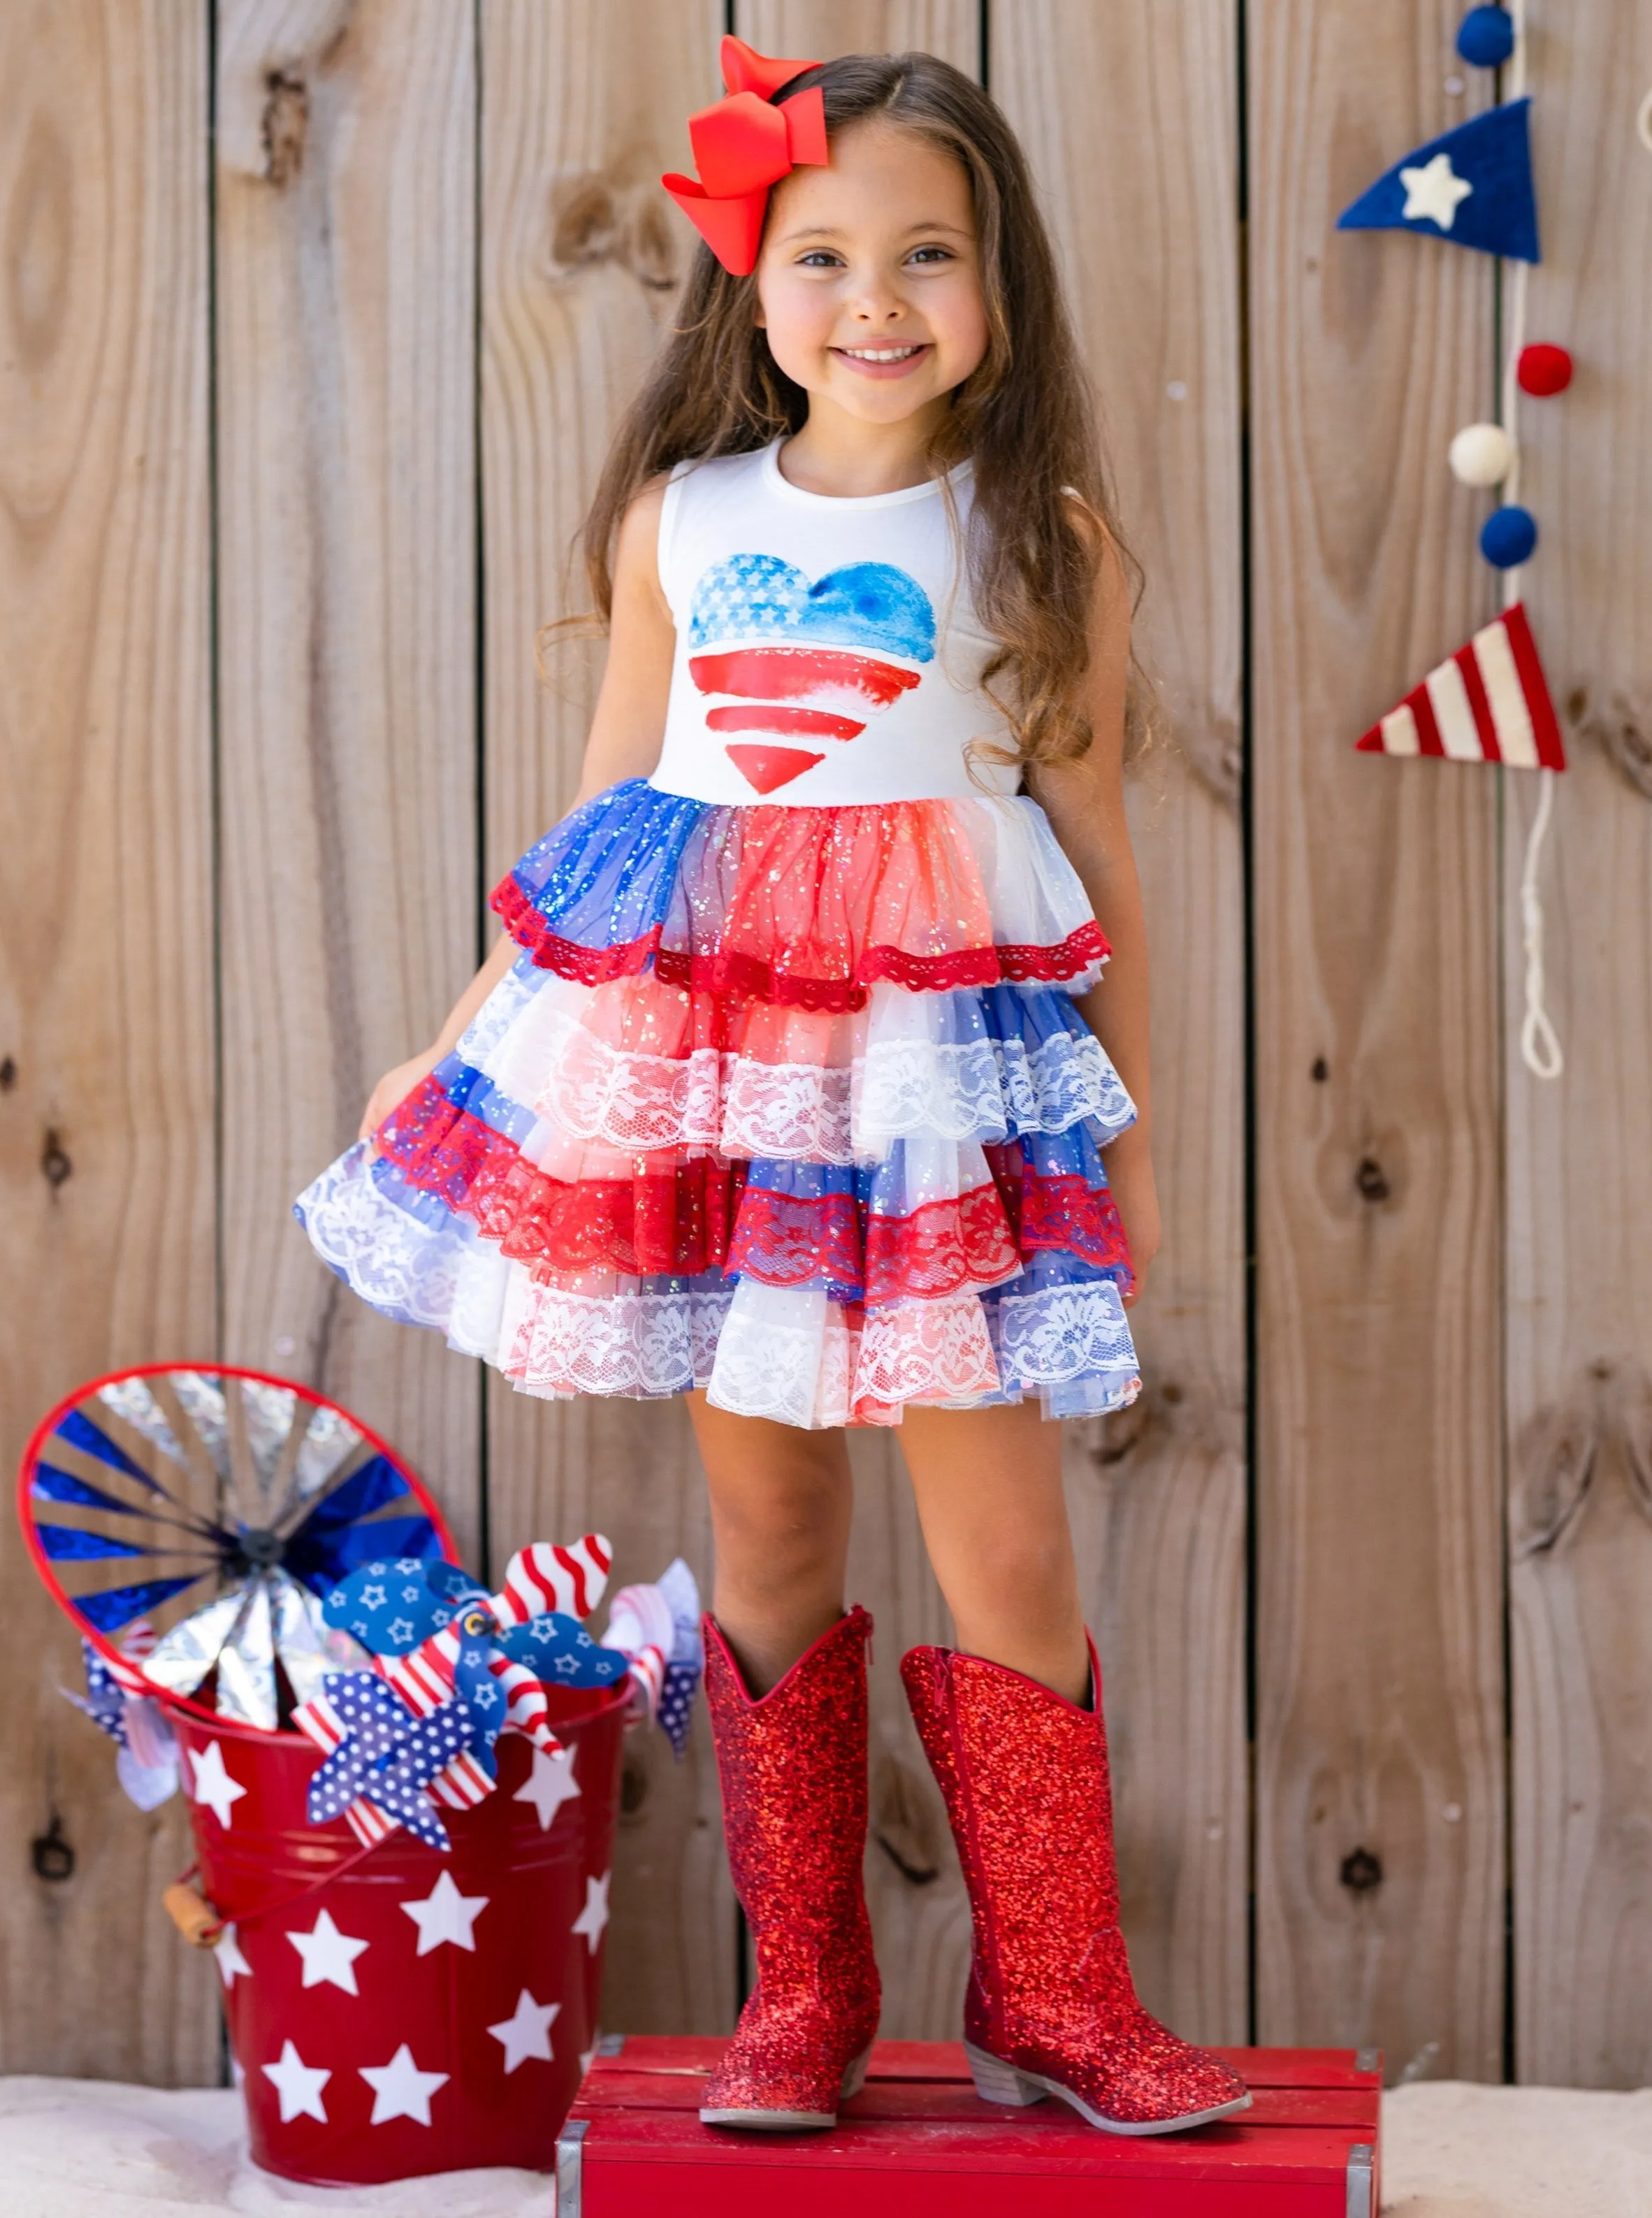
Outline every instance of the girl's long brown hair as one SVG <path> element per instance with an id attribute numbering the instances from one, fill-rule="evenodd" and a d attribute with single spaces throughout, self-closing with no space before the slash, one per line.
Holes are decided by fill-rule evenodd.
<path id="1" fill-rule="evenodd" d="M 976 613 L 999 645 L 984 678 L 1010 722 L 1019 760 L 1032 765 L 1082 755 L 1092 737 L 1081 688 L 1104 532 L 1136 575 L 1117 531 L 1087 385 L 1081 369 L 1050 245 L 1021 148 L 1002 114 L 977 84 L 929 53 L 847 56 L 800 73 L 777 97 L 813 84 L 821 87 L 829 134 L 875 118 L 917 133 L 960 162 L 971 183 L 990 336 L 984 360 L 956 390 L 927 455 L 936 475 L 972 457 L 974 491 L 965 555 Z M 751 451 L 804 424 L 808 396 L 777 368 L 757 320 L 756 277 L 730 275 L 702 243 L 690 270 L 674 330 L 619 429 L 581 536 L 590 589 L 604 623 L 611 611 L 613 549 L 621 517 L 642 486 L 680 461 Z"/>

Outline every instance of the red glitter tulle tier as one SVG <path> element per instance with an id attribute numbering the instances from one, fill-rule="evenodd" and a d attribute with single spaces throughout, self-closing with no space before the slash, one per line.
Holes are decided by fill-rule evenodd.
<path id="1" fill-rule="evenodd" d="M 727 1843 L 734 1887 L 752 1933 L 758 1978 L 732 2041 L 706 2086 L 700 2116 L 708 2123 L 776 2128 L 833 2125 L 840 2097 L 856 2091 L 877 2024 L 882 1998 L 861 1876 L 868 1822 L 866 1646 L 872 1620 L 857 1608 L 816 1642 L 768 1694 L 753 1701 L 715 1620 L 705 1619 L 706 1686 L 719 1767 Z"/>
<path id="2" fill-rule="evenodd" d="M 1217 2059 L 1172 2035 L 1142 2008 L 1135 1994 L 1121 1930 L 1100 1677 L 1091 1646 L 1096 1707 L 1083 1711 L 1035 1681 L 984 1659 L 939 1648 L 913 1649 L 900 1664 L 909 1704 L 945 1802 L 968 1887 L 975 1946 L 966 1998 L 964 2035 L 979 2092 L 987 2100 L 1024 2104 L 1055 2093 L 1098 2127 L 1133 2135 L 1188 2128 L 1249 2104 L 1244 2083 Z"/>

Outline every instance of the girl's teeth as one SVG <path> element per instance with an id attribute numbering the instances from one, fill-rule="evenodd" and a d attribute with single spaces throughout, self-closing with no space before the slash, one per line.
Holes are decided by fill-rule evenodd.
<path id="1" fill-rule="evenodd" d="M 906 358 L 919 350 L 919 345 L 914 344 L 890 350 L 877 350 L 852 348 L 841 350 L 852 357 L 879 362 L 890 362 Z"/>

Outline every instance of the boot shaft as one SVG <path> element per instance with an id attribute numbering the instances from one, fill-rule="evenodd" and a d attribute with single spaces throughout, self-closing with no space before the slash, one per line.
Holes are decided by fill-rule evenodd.
<path id="1" fill-rule="evenodd" d="M 859 1904 L 868 1820 L 868 1707 L 865 1651 L 872 1620 L 857 1606 L 816 1642 L 767 1694 L 753 1697 L 715 1620 L 705 1617 L 706 1685 L 723 1800 L 725 1831 L 735 1890 L 754 1928 L 764 1925 L 777 1905 L 784 1908 L 788 1924 L 817 1912 L 829 1918 L 840 1915 L 846 1897 Z"/>
<path id="2" fill-rule="evenodd" d="M 992 1925 L 997 1947 L 1024 1945 L 1043 1954 L 1043 1936 L 1060 1932 L 1067 1944 L 1117 1927 L 1119 1909 L 1108 1760 L 1097 1661 L 1090 1646 L 1095 1707 L 1084 1711 L 1036 1681 L 986 1659 L 936 1647 L 913 1650 L 900 1665 L 910 1707 L 945 1804 L 977 1917 L 978 1953 L 988 1961 L 992 1951 L 980 1947 L 983 1914 Z"/>

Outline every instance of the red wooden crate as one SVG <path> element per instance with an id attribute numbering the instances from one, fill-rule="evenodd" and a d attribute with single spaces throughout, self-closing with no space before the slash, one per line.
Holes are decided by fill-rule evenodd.
<path id="1" fill-rule="evenodd" d="M 1130 2139 L 1095 2131 L 1054 2099 L 1023 2111 L 984 2103 L 975 2096 L 961 2045 L 879 2041 L 865 2086 L 829 2133 L 762 2134 L 702 2127 L 696 2117 L 704 2078 L 723 2047 L 720 2040 L 608 2037 L 584 2082 L 558 2145 L 558 2218 L 1377 2218 L 1380 2060 L 1374 2051 L 1257 2049 L 1219 2051 L 1252 2086 L 1253 2106 L 1240 2116 L 1187 2134 Z"/>

